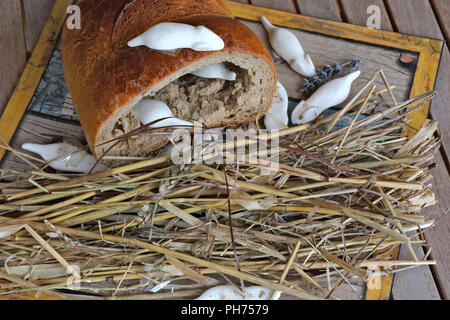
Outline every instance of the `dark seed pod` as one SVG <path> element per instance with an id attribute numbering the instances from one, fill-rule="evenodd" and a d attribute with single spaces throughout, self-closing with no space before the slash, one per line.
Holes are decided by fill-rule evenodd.
<path id="1" fill-rule="evenodd" d="M 341 75 L 343 71 L 343 70 L 342 66 L 338 63 L 335 63 L 333 69 L 334 67 L 334 71 L 333 75 L 336 76 Z"/>
<path id="2" fill-rule="evenodd" d="M 328 74 L 326 72 L 322 71 L 318 72 L 318 75 L 319 79 L 323 82 L 327 80 L 328 78 Z"/>
<path id="3" fill-rule="evenodd" d="M 314 76 L 311 78 L 310 78 L 309 82 L 315 85 L 316 85 L 318 84 L 320 80 L 318 76 L 316 75 Z"/>
<path id="4" fill-rule="evenodd" d="M 334 69 L 329 65 L 325 65 L 323 68 L 323 72 L 325 72 L 329 78 L 330 77 L 333 75 Z"/>
<path id="5" fill-rule="evenodd" d="M 359 60 L 354 59 L 352 60 L 351 61 L 349 67 L 350 69 L 355 70 L 359 69 L 362 65 L 361 61 Z"/>

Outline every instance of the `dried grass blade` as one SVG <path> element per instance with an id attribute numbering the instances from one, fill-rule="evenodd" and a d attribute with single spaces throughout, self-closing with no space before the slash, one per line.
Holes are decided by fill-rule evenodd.
<path id="1" fill-rule="evenodd" d="M 279 283 L 282 284 L 286 278 L 297 256 L 298 251 L 301 245 L 301 244 L 300 240 L 296 245 L 290 257 L 282 274 Z M 277 291 L 274 291 L 271 296 L 269 300 L 279 300 L 280 296 L 281 296 L 281 292 Z"/>
<path id="2" fill-rule="evenodd" d="M 184 263 L 176 258 L 166 254 L 166 258 L 168 262 L 181 271 L 181 272 L 194 281 L 199 284 L 207 286 L 211 285 L 216 281 L 212 279 L 204 277 L 199 273 L 193 270 Z"/>
<path id="3" fill-rule="evenodd" d="M 334 263 L 348 272 L 360 278 L 360 279 L 367 280 L 367 273 L 359 269 L 331 254 L 321 248 L 318 247 L 317 250 L 319 250 L 322 255 L 328 260 Z"/>
<path id="4" fill-rule="evenodd" d="M 226 267 L 213 262 L 208 261 L 179 252 L 171 250 L 151 244 L 134 239 L 127 238 L 108 235 L 104 235 L 104 240 L 107 241 L 134 246 L 156 252 L 165 255 L 169 255 L 184 261 L 186 261 L 205 268 L 209 268 L 228 275 L 263 286 L 273 290 L 278 290 L 301 299 L 312 300 L 322 300 L 322 298 L 267 280 L 261 278 L 244 272 L 240 272 L 232 268 Z M 101 236 L 97 233 L 68 228 L 59 228 L 61 232 L 70 235 L 93 239 L 102 240 Z M 30 225 L 36 229 L 46 232 L 51 231 L 45 224 L 35 223 L 30 223 Z"/>

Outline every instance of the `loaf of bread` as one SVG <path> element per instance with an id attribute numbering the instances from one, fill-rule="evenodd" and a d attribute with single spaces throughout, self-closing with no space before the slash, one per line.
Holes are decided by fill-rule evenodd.
<path id="1" fill-rule="evenodd" d="M 85 0 L 79 4 L 82 15 L 81 30 L 64 28 L 62 36 L 62 52 L 64 73 L 74 104 L 92 153 L 97 158 L 103 154 L 110 144 L 100 145 L 140 127 L 140 123 L 133 111 L 133 107 L 144 97 L 162 101 L 170 107 L 175 117 L 190 121 L 198 121 L 208 128 L 243 125 L 257 120 L 269 110 L 277 82 L 275 66 L 266 47 L 250 29 L 236 19 L 221 0 Z M 162 52 L 144 47 L 129 47 L 127 43 L 153 26 L 163 22 L 174 22 L 207 27 L 223 39 L 225 46 L 222 51 L 195 51 L 191 49 L 181 49 L 173 53 Z M 166 137 L 148 132 L 134 137 L 118 145 L 107 154 L 116 156 L 145 156 L 169 143 Z M 223 62 L 238 75 L 236 81 L 195 77 L 191 73 L 211 65 Z"/>

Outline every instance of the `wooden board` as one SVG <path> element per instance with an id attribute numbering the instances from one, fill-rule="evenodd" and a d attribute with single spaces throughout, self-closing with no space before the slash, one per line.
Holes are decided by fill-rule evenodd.
<path id="1" fill-rule="evenodd" d="M 432 103 L 430 111 L 432 118 L 439 121 L 439 126 L 442 137 L 442 152 L 446 162 L 448 170 L 450 167 L 450 114 L 449 110 L 450 102 L 450 52 L 447 46 L 444 50 L 437 78 L 437 83 L 435 90 L 439 93 Z"/>
<path id="2" fill-rule="evenodd" d="M 422 36 L 422 37 L 437 38 L 441 39 L 443 37 L 436 37 L 440 33 L 440 29 L 433 12 L 430 2 L 422 0 L 409 0 L 407 6 L 403 0 L 385 0 L 386 4 L 393 17 L 396 17 L 393 23 L 397 31 L 407 34 L 412 34 Z"/>
<path id="3" fill-rule="evenodd" d="M 404 1 L 398 0 L 388 0 L 387 2 L 389 9 L 396 18 L 395 22 L 396 28 L 399 32 L 409 34 L 415 34 L 420 36 L 434 38 L 443 40 L 444 37 L 438 22 L 435 18 L 432 6 L 429 1 L 417 0 L 413 0 L 409 1 L 408 6 L 404 6 Z M 443 137 L 444 147 L 448 159 L 449 151 L 447 150 L 450 142 L 450 116 L 448 111 L 443 106 L 449 103 L 450 99 L 449 85 L 450 77 L 450 62 L 448 48 L 444 48 L 443 54 L 438 74 L 438 82 L 439 86 L 435 89 L 439 90 L 439 96 L 432 102 L 431 109 L 432 116 L 435 120 L 439 120 Z M 442 20 L 444 26 L 449 24 L 449 15 L 446 19 Z M 440 3 L 449 3 L 446 1 L 440 1 Z M 446 12 L 441 11 L 443 15 Z"/>
<path id="4" fill-rule="evenodd" d="M 0 20 L 0 30 L 2 30 L 2 37 L 0 43 L 0 51 L 2 56 L 1 60 L 9 62 L 0 64 L 0 114 L 2 113 L 13 91 L 15 84 L 19 78 L 22 71 L 26 63 L 25 43 L 23 35 L 22 16 L 20 4 L 20 0 L 0 1 L 0 10 L 3 14 L 3 16 Z"/>
<path id="5" fill-rule="evenodd" d="M 432 267 L 433 273 L 443 300 L 448 300 L 450 296 L 450 237 L 449 233 L 450 227 L 450 176 L 442 157 L 438 155 L 435 160 L 437 167 L 432 172 L 434 178 L 432 182 L 434 192 L 439 200 L 437 205 L 433 207 L 424 209 L 423 214 L 429 219 L 434 219 L 437 223 L 431 228 L 427 229 L 424 233 L 426 239 L 432 248 L 431 255 L 432 259 L 436 260 L 437 264 Z"/>
<path id="6" fill-rule="evenodd" d="M 342 21 L 339 11 L 338 2 L 334 0 L 296 0 L 298 6 L 301 14 L 313 17 L 330 20 L 338 21 Z"/>
<path id="7" fill-rule="evenodd" d="M 374 71 L 376 67 L 381 65 L 394 68 L 388 78 L 398 86 L 396 93 L 398 99 L 403 100 L 410 95 L 414 95 L 414 90 L 422 92 L 434 84 L 433 70 L 437 67 L 437 63 L 441 42 L 413 37 L 406 37 L 395 34 L 373 32 L 364 28 L 355 28 L 351 26 L 313 19 L 271 11 L 267 11 L 245 6 L 240 7 L 228 2 L 234 13 L 238 16 L 250 20 L 257 20 L 261 14 L 265 14 L 271 20 L 285 26 L 303 30 L 293 30 L 301 39 L 310 54 L 317 58 L 317 65 L 321 66 L 335 61 L 344 62 L 353 56 L 368 60 L 363 71 L 366 78 L 370 77 L 369 71 Z M 311 1 L 298 0 L 297 4 L 303 14 L 309 14 L 317 17 L 341 20 L 337 1 L 322 1 L 336 4 L 334 5 L 322 7 L 323 12 L 319 11 L 312 12 Z M 300 98 L 299 89 L 302 83 L 302 78 L 291 70 L 285 65 L 278 65 L 279 74 L 285 79 L 291 97 Z M 25 118 L 22 126 L 27 128 L 33 127 L 39 130 L 43 127 L 48 130 L 61 121 L 55 119 L 45 119 L 45 126 L 41 122 L 41 117 L 36 115 L 30 115 Z M 400 54 L 404 49 L 408 50 L 410 55 L 419 60 L 418 71 L 414 76 L 414 69 L 405 68 L 397 62 Z M 15 146 L 31 139 L 37 139 L 39 135 L 29 131 L 19 131 L 13 142 Z M 254 22 L 245 22 L 257 33 L 262 33 L 261 37 L 267 42 L 265 35 L 260 25 Z M 75 136 L 82 134 L 78 125 L 71 123 L 71 130 Z M 267 7 L 280 6 L 288 6 L 279 2 L 261 1 L 261 4 L 268 3 Z M 415 117 L 418 126 L 424 119 L 425 110 Z M 6 158 L 6 167 L 13 165 L 12 158 Z M 290 1 L 285 1 L 291 4 L 289 11 L 294 12 L 295 4 Z M 413 89 L 410 93 L 411 83 L 413 83 Z M 365 80 L 362 76 L 360 84 Z M 324 33 L 319 35 L 311 32 Z M 329 12 L 337 16 L 332 17 Z M 369 42 L 364 45 L 360 42 Z M 350 40 L 338 39 L 340 37 Z M 424 70 L 432 72 L 427 74 Z M 260 15 L 255 18 L 255 13 Z M 391 77 L 397 77 L 393 81 Z M 243 0 L 238 2 L 247 3 Z"/>
<path id="8" fill-rule="evenodd" d="M 398 272 L 395 276 L 394 279 L 392 291 L 392 300 L 441 300 L 440 295 L 434 281 L 432 273 L 429 266 L 422 266 Z M 402 245 L 399 254 L 398 259 L 410 259 L 410 254 L 406 246 Z M 413 245 L 413 248 L 418 258 L 419 259 L 423 259 L 425 254 L 422 247 L 417 245 Z M 418 237 L 415 237 L 414 240 L 418 240 Z"/>
<path id="9" fill-rule="evenodd" d="M 450 3 L 449 1 L 437 0 L 431 0 L 431 5 L 440 25 L 440 26 L 448 45 L 450 42 Z"/>
<path id="10" fill-rule="evenodd" d="M 45 23 L 48 19 L 50 15 L 51 11 L 55 3 L 55 0 L 22 0 L 23 4 L 24 20 L 24 34 L 26 45 L 26 49 L 28 53 L 32 52 L 37 41 L 44 27 Z"/>

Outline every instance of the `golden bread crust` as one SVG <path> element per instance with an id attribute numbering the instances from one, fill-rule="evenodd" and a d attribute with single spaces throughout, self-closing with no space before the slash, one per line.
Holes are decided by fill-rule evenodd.
<path id="1" fill-rule="evenodd" d="M 221 0 L 85 0 L 79 4 L 82 12 L 82 30 L 71 30 L 64 28 L 62 36 L 62 46 L 63 66 L 67 83 L 78 115 L 91 150 L 95 149 L 101 129 L 117 112 L 157 83 L 179 70 L 197 61 L 218 53 L 231 52 L 245 53 L 263 58 L 271 65 L 276 78 L 276 70 L 268 50 L 256 35 L 246 26 L 233 18 L 232 14 Z M 197 52 L 190 49 L 179 50 L 176 55 L 170 55 L 143 47 L 133 48 L 127 47 L 127 42 L 147 30 L 152 26 L 162 22 L 175 22 L 205 26 L 220 36 L 225 41 L 225 47 L 222 51 L 208 52 Z"/>

